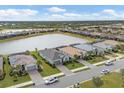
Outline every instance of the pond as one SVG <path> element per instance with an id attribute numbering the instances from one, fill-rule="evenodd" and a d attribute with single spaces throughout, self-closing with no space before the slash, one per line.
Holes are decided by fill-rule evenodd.
<path id="1" fill-rule="evenodd" d="M 23 39 L 10 41 L 8 42 L 0 43 L 0 54 L 4 55 L 7 54 L 11 54 L 15 53 L 24 52 L 27 50 L 32 51 L 36 49 L 34 48 L 38 48 L 38 50 L 39 50 L 47 48 L 52 48 L 60 46 L 73 44 L 78 43 L 86 43 L 87 41 L 83 39 L 69 36 L 61 34 L 47 34 L 49 35 L 44 35 L 33 37 Z"/>

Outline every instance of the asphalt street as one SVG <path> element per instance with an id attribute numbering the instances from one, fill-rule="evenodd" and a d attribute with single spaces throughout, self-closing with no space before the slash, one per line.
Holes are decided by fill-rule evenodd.
<path id="1" fill-rule="evenodd" d="M 100 72 L 104 69 L 109 69 L 111 71 L 122 68 L 124 68 L 124 59 L 121 59 L 119 60 L 113 63 L 115 64 L 111 66 L 103 66 L 105 65 L 97 67 L 89 69 L 89 70 L 79 72 L 69 75 L 62 77 L 59 79 L 59 82 L 49 85 L 45 85 L 44 83 L 39 85 L 31 86 L 33 88 L 65 88 L 75 84 L 79 82 L 85 81 L 90 79 L 94 76 L 99 76 L 102 74 Z"/>

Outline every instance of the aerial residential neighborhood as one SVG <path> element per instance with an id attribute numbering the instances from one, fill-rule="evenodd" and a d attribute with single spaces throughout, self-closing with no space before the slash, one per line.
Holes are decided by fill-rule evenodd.
<path id="1" fill-rule="evenodd" d="M 88 10 L 87 6 L 42 6 L 32 6 L 32 9 L 27 9 L 27 6 L 8 6 L 7 10 L 5 6 L 0 6 L 0 12 L 2 11 L 1 9 L 5 9 L 6 13 L 13 11 L 17 14 L 10 14 L 11 18 L 5 20 L 0 20 L 0 88 L 123 88 L 124 86 L 124 41 L 124 20 L 104 20 L 104 17 L 101 18 L 99 15 L 113 16 L 115 15 L 108 14 L 108 9 L 113 8 L 113 11 L 118 11 L 110 6 L 99 6 L 95 6 L 98 10 L 94 12 L 95 13 L 99 11 L 97 16 L 92 14 L 94 20 L 92 18 L 88 17 L 91 21 L 87 21 L 87 16 L 91 14 L 88 11 L 92 10 L 93 6 L 90 5 Z M 118 8 L 122 10 L 123 6 L 116 6 Z M 85 12 L 80 11 L 87 11 L 86 17 Z M 120 11 L 118 16 L 121 15 Z M 103 10 L 98 9 L 99 7 Z M 67 12 L 71 11 L 71 13 Z M 2 18 L 3 19 L 4 14 Z"/>

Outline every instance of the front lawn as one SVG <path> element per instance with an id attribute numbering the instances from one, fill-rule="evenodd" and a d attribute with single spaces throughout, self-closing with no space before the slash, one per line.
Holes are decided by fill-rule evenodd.
<path id="1" fill-rule="evenodd" d="M 78 62 L 72 61 L 74 62 L 69 62 L 65 64 L 64 65 L 70 70 L 75 69 L 81 67 L 85 66 L 84 65 Z"/>
<path id="2" fill-rule="evenodd" d="M 96 56 L 91 59 L 87 61 L 92 64 L 93 64 L 107 60 L 109 59 L 103 56 Z"/>
<path id="3" fill-rule="evenodd" d="M 12 78 L 9 74 L 10 70 L 10 66 L 7 61 L 6 59 L 4 66 L 4 70 L 6 74 L 4 79 L 0 81 L 0 87 L 2 88 L 11 86 L 22 83 L 26 82 L 31 80 L 29 76 L 30 75 L 23 76 L 16 78 L 19 80 L 15 82 L 13 80 L 13 76 Z"/>
<path id="4" fill-rule="evenodd" d="M 56 67 L 54 68 L 45 62 L 45 60 L 41 59 L 43 58 L 39 56 L 38 53 L 33 51 L 34 52 L 31 52 L 32 55 L 36 55 L 34 56 L 38 59 L 36 60 L 40 60 L 41 62 L 42 67 L 43 65 L 43 71 L 40 72 L 40 74 L 44 77 L 49 76 L 55 74 L 60 73 L 60 72 Z"/>
<path id="5" fill-rule="evenodd" d="M 102 77 L 101 77 L 103 81 L 103 86 L 102 84 L 101 88 L 122 88 L 121 84 L 122 86 L 122 78 L 120 73 L 114 72 L 112 73 L 111 73 Z M 89 81 L 82 83 L 80 85 L 81 88 L 96 88 L 92 81 L 93 80 L 89 80 Z"/>

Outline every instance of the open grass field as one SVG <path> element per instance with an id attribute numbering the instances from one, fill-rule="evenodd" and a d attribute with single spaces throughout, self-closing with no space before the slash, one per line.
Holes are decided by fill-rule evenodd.
<path id="1" fill-rule="evenodd" d="M 114 72 L 112 73 L 111 73 L 107 75 L 101 77 L 103 81 L 104 84 L 100 87 L 102 88 L 122 88 L 121 84 L 122 86 L 122 78 L 120 73 Z M 93 80 L 88 80 L 90 81 L 87 81 L 81 84 L 80 85 L 81 88 L 96 88 L 92 81 Z"/>
<path id="2" fill-rule="evenodd" d="M 61 72 L 56 68 L 54 68 L 48 64 L 39 56 L 37 52 L 34 51 L 30 53 L 34 55 L 38 58 L 36 59 L 41 61 L 41 65 L 43 66 L 43 71 L 40 72 L 40 74 L 44 77 L 48 76 L 59 73 Z"/>
<path id="3" fill-rule="evenodd" d="M 7 61 L 6 59 L 4 66 L 4 70 L 6 74 L 5 78 L 4 79 L 0 81 L 0 88 L 8 87 L 11 86 L 22 83 L 26 82 L 31 80 L 29 76 L 29 75 L 24 76 L 16 78 L 19 80 L 15 82 L 14 82 L 12 77 L 10 76 L 9 75 L 10 70 L 10 66 Z"/>

